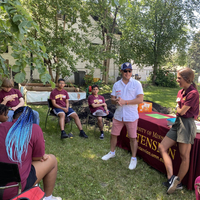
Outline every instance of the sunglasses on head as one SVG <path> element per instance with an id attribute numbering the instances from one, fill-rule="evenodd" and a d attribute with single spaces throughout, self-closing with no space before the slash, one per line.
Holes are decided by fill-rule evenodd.
<path id="1" fill-rule="evenodd" d="M 133 71 L 131 70 L 126 70 L 122 71 L 125 73 L 129 72 L 130 73 Z"/>

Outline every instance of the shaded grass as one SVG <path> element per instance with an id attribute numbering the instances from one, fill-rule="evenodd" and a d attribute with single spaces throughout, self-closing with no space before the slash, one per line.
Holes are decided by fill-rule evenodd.
<path id="1" fill-rule="evenodd" d="M 94 127 L 90 126 L 87 131 L 84 126 L 83 128 L 89 137 L 88 139 L 83 139 L 78 136 L 79 132 L 76 126 L 73 123 L 73 129 L 72 131 L 75 137 L 71 139 L 60 140 L 60 132 L 56 118 L 52 117 L 48 117 L 47 129 L 44 128 L 45 119 L 47 110 L 47 106 L 43 106 L 30 106 L 40 113 L 40 124 L 44 134 L 46 150 L 46 153 L 51 153 L 55 155 L 58 161 L 58 172 L 57 179 L 54 191 L 54 196 L 60 196 L 64 199 L 73 200 L 169 200 L 176 200 L 180 199 L 185 200 L 190 200 L 195 199 L 194 191 L 190 191 L 185 188 L 181 191 L 177 191 L 171 195 L 166 195 L 166 188 L 162 186 L 162 182 L 166 181 L 166 176 L 146 164 L 142 159 L 138 157 L 138 164 L 135 170 L 131 171 L 128 168 L 131 155 L 126 151 L 116 147 L 116 157 L 107 161 L 102 161 L 101 157 L 109 152 L 110 144 L 109 140 L 110 134 L 106 133 L 104 141 L 99 140 L 99 132 L 97 128 L 94 134 Z M 145 100 L 150 100 L 160 104 L 163 106 L 168 107 L 174 103 L 178 89 L 158 88 L 149 87 L 145 89 Z M 162 101 L 162 100 L 160 96 L 167 98 Z M 67 132 L 70 130 L 67 127 Z"/>

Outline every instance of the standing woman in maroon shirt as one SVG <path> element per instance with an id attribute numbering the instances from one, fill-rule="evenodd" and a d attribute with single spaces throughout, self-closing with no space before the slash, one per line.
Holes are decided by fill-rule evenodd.
<path id="1" fill-rule="evenodd" d="M 159 146 L 159 150 L 162 156 L 167 173 L 167 178 L 168 178 L 167 182 L 162 183 L 168 188 L 166 193 L 171 194 L 177 189 L 182 189 L 182 185 L 181 182 L 184 177 L 188 171 L 189 167 L 191 146 L 194 142 L 194 138 L 196 137 L 196 126 L 194 121 L 197 117 L 199 112 L 199 94 L 197 90 L 196 84 L 193 82 L 194 78 L 194 72 L 189 68 L 183 68 L 177 72 L 177 81 L 179 85 L 182 89 L 178 92 L 177 97 L 177 114 L 176 120 L 172 127 L 168 132 L 164 138 Z M 181 162 L 178 174 L 177 176 L 173 175 L 173 170 L 172 161 L 168 153 L 169 148 L 176 144 L 178 142 L 179 153 L 180 151 Z"/>

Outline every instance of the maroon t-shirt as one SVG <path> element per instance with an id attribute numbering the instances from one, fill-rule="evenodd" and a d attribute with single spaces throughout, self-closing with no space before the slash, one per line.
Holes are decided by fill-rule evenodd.
<path id="1" fill-rule="evenodd" d="M 17 89 L 12 88 L 9 92 L 7 92 L 2 89 L 0 92 L 0 102 L 2 102 L 6 96 L 12 95 L 13 99 L 12 100 L 7 102 L 6 106 L 11 107 L 11 108 L 17 106 L 20 102 L 19 100 L 22 96 L 21 92 Z"/>
<path id="2" fill-rule="evenodd" d="M 187 118 L 189 118 L 194 117 L 194 118 L 198 117 L 199 111 L 199 94 L 197 90 L 197 88 L 196 90 L 192 84 L 184 93 L 184 89 L 180 90 L 177 95 L 177 103 L 179 104 L 179 108 L 182 108 L 184 105 L 189 106 L 190 106 L 190 109 L 185 113 L 187 114 L 182 115 L 182 117 Z M 181 115 L 177 113 L 177 116 L 181 116 Z"/>
<path id="3" fill-rule="evenodd" d="M 28 147 L 27 155 L 25 157 L 25 152 L 22 156 L 22 165 L 18 164 L 19 171 L 21 179 L 22 188 L 22 192 L 23 191 L 26 185 L 26 181 L 29 175 L 31 168 L 32 158 L 35 157 L 41 157 L 44 155 L 45 151 L 45 145 L 44 140 L 43 133 L 41 129 L 38 124 L 33 124 L 32 131 L 32 135 Z M 1 135 L 0 140 L 0 162 L 13 163 L 15 163 L 9 159 L 6 151 L 5 140 L 8 132 L 11 127 L 15 122 L 16 120 L 11 121 L 13 122 L 5 122 L 0 124 L 0 130 Z M 10 199 L 15 196 L 17 195 L 18 188 L 14 188 L 6 189 L 4 192 L 4 198 L 2 199 Z"/>
<path id="4" fill-rule="evenodd" d="M 104 111 L 105 110 L 103 106 L 98 107 L 94 108 L 90 105 L 94 104 L 92 103 L 96 104 L 100 104 L 105 103 L 105 100 L 103 96 L 99 95 L 98 96 L 98 97 L 93 96 L 95 95 L 90 95 L 88 98 L 88 102 L 91 113 L 93 113 L 97 110 L 103 110 Z"/>
<path id="5" fill-rule="evenodd" d="M 69 99 L 69 96 L 67 91 L 63 89 L 60 91 L 56 88 L 57 89 L 55 89 L 51 92 L 50 97 L 51 100 L 55 100 L 57 105 L 61 106 L 62 107 L 66 107 L 66 99 Z"/>

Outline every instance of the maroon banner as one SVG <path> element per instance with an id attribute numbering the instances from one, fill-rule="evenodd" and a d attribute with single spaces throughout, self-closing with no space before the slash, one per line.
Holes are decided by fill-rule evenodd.
<path id="1" fill-rule="evenodd" d="M 166 170 L 164 165 L 163 160 L 158 150 L 158 147 L 162 140 L 165 136 L 169 129 L 167 125 L 167 119 L 158 119 L 145 115 L 148 114 L 159 114 L 164 116 L 173 117 L 171 116 L 154 112 L 149 113 L 140 113 L 139 116 L 137 131 L 137 135 L 138 147 L 137 155 L 143 158 L 144 161 L 159 171 L 166 174 Z M 200 175 L 200 161 L 198 163 L 198 159 L 197 155 L 200 155 L 200 136 L 198 133 L 196 139 L 195 137 L 195 142 L 193 146 L 191 151 L 191 155 L 190 168 L 187 174 L 184 178 L 182 182 L 190 190 L 194 189 L 194 182 L 196 177 Z M 177 145 L 169 148 L 168 153 L 172 159 L 173 165 L 174 174 L 177 175 L 181 161 L 179 153 L 178 147 Z M 127 132 L 126 127 L 123 127 L 121 134 L 118 138 L 117 146 L 124 149 L 130 151 L 130 143 Z"/>

